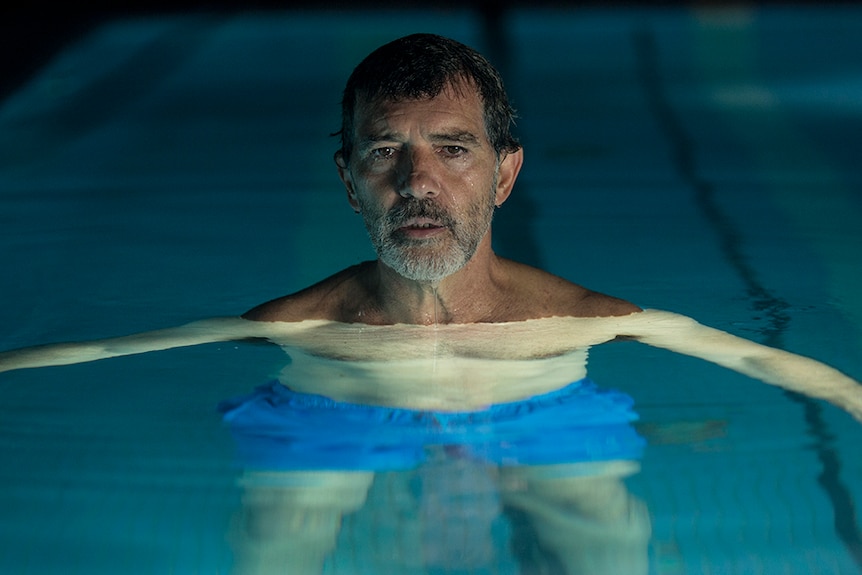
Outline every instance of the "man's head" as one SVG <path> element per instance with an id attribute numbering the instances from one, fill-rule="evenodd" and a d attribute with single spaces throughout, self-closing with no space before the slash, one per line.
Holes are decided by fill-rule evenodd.
<path id="1" fill-rule="evenodd" d="M 361 214 L 380 261 L 401 276 L 415 281 L 436 283 L 462 269 L 479 252 L 491 255 L 489 230 L 495 206 L 501 205 L 508 197 L 521 166 L 522 150 L 509 132 L 512 114 L 498 75 L 490 64 L 473 50 L 454 41 L 430 35 L 415 35 L 390 43 L 371 54 L 354 71 L 345 89 L 343 147 L 336 155 L 336 163 L 351 205 Z"/>
<path id="2" fill-rule="evenodd" d="M 498 72 L 483 56 L 468 46 L 447 38 L 430 34 L 415 34 L 395 40 L 379 48 L 366 57 L 354 70 L 347 82 L 342 101 L 341 147 L 338 155 L 344 163 L 349 163 L 354 145 L 356 114 L 358 105 L 378 100 L 391 101 L 429 99 L 437 96 L 447 87 L 454 85 L 476 90 L 482 102 L 487 135 L 498 155 L 518 151 L 521 145 L 511 132 L 514 114 Z"/>

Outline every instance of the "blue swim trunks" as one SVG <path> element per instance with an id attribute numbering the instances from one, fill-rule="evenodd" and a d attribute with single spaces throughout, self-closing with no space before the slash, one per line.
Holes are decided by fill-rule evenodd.
<path id="1" fill-rule="evenodd" d="M 242 465 L 246 468 L 260 470 L 397 470 L 414 468 L 425 460 L 430 449 L 439 449 L 496 465 L 535 465 L 639 458 L 645 443 L 630 424 L 637 418 L 631 397 L 618 391 L 600 389 L 587 378 L 558 390 L 519 401 L 493 405 L 483 410 L 458 412 L 437 412 L 367 405 L 336 401 L 324 396 L 294 392 L 276 381 L 260 387 L 248 395 L 223 402 L 218 408 L 235 438 Z"/>

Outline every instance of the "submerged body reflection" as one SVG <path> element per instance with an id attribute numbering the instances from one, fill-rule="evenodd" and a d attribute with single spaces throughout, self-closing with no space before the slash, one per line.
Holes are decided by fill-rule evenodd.
<path id="1" fill-rule="evenodd" d="M 242 463 L 243 504 L 231 529 L 238 573 L 504 573 L 629 574 L 646 573 L 650 527 L 646 506 L 627 492 L 623 479 L 636 471 L 643 442 L 630 424 L 636 417 L 626 394 L 601 389 L 585 379 L 587 346 L 564 349 L 552 345 L 553 320 L 533 324 L 533 343 L 520 346 L 520 359 L 495 358 L 511 342 L 523 339 L 524 323 L 444 330 L 397 325 L 388 361 L 385 343 L 364 332 L 363 344 L 340 349 L 349 359 L 334 359 L 288 348 L 292 360 L 275 382 L 221 406 L 235 436 Z M 348 341 L 363 328 L 320 324 L 321 341 Z M 492 337 L 476 339 L 475 329 L 487 329 Z M 470 341 L 469 358 L 459 341 Z"/>
<path id="2" fill-rule="evenodd" d="M 285 472 L 246 471 L 242 478 L 242 506 L 232 523 L 230 539 L 235 551 L 235 573 L 248 574 L 376 573 L 383 574 L 442 573 L 468 573 L 647 574 L 650 521 L 645 505 L 627 491 L 622 479 L 638 469 L 632 462 L 611 462 L 580 466 L 497 467 L 465 459 L 432 458 L 413 470 L 376 472 L 347 471 Z"/>

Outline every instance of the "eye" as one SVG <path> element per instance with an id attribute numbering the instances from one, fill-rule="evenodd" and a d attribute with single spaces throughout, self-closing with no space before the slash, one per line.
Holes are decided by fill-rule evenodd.
<path id="1" fill-rule="evenodd" d="M 389 147 L 388 146 L 376 148 L 371 150 L 370 154 L 373 159 L 378 160 L 382 160 L 391 159 L 396 154 L 397 150 L 393 147 Z"/>
<path id="2" fill-rule="evenodd" d="M 445 145 L 441 149 L 445 155 L 453 157 L 457 157 L 466 154 L 467 152 L 466 148 L 458 145 Z"/>

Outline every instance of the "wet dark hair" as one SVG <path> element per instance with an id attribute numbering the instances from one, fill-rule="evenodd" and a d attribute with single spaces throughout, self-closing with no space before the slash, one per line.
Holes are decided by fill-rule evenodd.
<path id="1" fill-rule="evenodd" d="M 520 144 L 510 131 L 516 114 L 510 105 L 499 72 L 478 52 L 459 42 L 433 34 L 413 34 L 385 44 L 368 55 L 353 71 L 347 82 L 342 98 L 342 126 L 338 134 L 341 139 L 341 156 L 345 162 L 349 161 L 353 146 L 356 107 L 361 102 L 372 102 L 380 99 L 391 101 L 434 98 L 449 86 L 459 88 L 464 86 L 477 89 L 483 104 L 485 124 L 488 137 L 497 154 L 520 150 Z"/>

